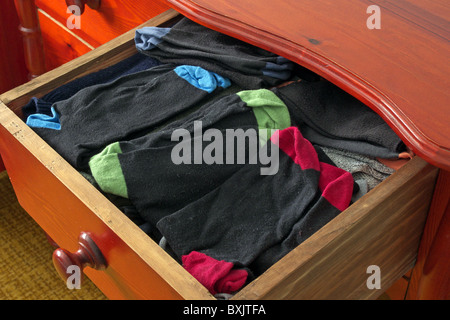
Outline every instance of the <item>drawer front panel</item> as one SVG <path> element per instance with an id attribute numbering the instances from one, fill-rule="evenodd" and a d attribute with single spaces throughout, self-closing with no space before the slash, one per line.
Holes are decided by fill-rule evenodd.
<path id="1" fill-rule="evenodd" d="M 92 50 L 94 48 L 76 36 L 62 25 L 59 24 L 44 12 L 39 9 L 39 19 L 43 41 L 45 57 L 46 71 L 51 70 L 84 54 Z"/>
<path id="2" fill-rule="evenodd" d="M 177 299 L 181 297 L 174 289 L 122 240 L 123 236 L 115 234 L 111 227 L 117 228 L 124 232 L 131 234 L 136 245 L 142 246 L 142 251 L 156 252 L 150 259 L 165 261 L 170 259 L 164 257 L 165 253 L 139 229 L 130 224 L 124 219 L 118 219 L 114 214 L 115 208 L 103 200 L 102 196 L 97 196 L 98 202 L 89 204 L 79 198 L 88 199 L 87 193 L 94 194 L 98 191 L 91 188 L 84 178 L 78 179 L 76 172 L 71 172 L 71 167 L 67 166 L 62 159 L 54 155 L 45 144 L 41 146 L 42 153 L 39 161 L 27 148 L 31 144 L 39 144 L 33 134 L 27 133 L 27 128 L 17 129 L 22 125 L 16 119 L 6 124 L 10 129 L 17 130 L 12 133 L 2 126 L 0 128 L 0 151 L 20 204 L 59 246 L 74 253 L 78 248 L 78 238 L 81 232 L 88 232 L 101 250 L 107 261 L 108 266 L 105 271 L 97 271 L 87 268 L 86 272 L 90 278 L 107 296 L 113 299 L 127 298 L 132 299 L 146 298 L 157 299 Z M 59 171 L 69 179 L 81 186 L 79 194 L 54 175 L 54 171 Z M 101 211 L 109 226 L 91 211 L 97 209 Z M 3 104 L 0 114 L 11 113 Z M 176 262 L 172 268 L 177 269 Z M 25 141 L 24 146 L 19 140 Z"/>
<path id="3" fill-rule="evenodd" d="M 93 46 L 97 47 L 141 24 L 153 17 L 169 9 L 169 6 L 160 0 L 144 1 L 108 0 L 102 0 L 99 10 L 93 10 L 86 6 L 84 13 L 80 17 L 80 29 L 72 29 L 73 32 Z M 41 9 L 46 12 L 56 20 L 65 25 L 71 14 L 67 12 L 67 6 L 65 0 L 36 0 L 36 5 Z"/>

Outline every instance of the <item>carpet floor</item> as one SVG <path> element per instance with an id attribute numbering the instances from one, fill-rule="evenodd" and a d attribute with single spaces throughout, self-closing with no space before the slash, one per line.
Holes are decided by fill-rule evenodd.
<path id="1" fill-rule="evenodd" d="M 68 289 L 65 283 L 58 275 L 52 263 L 52 255 L 54 248 L 48 243 L 45 233 L 37 224 L 20 206 L 15 195 L 6 171 L 0 173 L 0 300 L 107 300 L 104 295 L 88 278 L 80 289 Z"/>

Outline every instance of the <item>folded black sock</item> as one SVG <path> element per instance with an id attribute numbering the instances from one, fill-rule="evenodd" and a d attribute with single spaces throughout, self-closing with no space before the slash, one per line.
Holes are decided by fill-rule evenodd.
<path id="1" fill-rule="evenodd" d="M 273 135 L 270 142 L 275 149 L 279 145 L 279 171 L 273 175 L 261 175 L 258 166 L 245 165 L 222 184 L 201 198 L 176 212 L 160 220 L 157 226 L 174 252 L 180 257 L 194 251 L 199 251 L 218 260 L 224 260 L 241 266 L 248 267 L 257 275 L 261 273 L 332 219 L 348 206 L 352 197 L 353 179 L 350 173 L 321 161 L 313 146 L 304 138 L 295 126 L 279 131 L 277 144 L 273 142 Z"/>
<path id="2" fill-rule="evenodd" d="M 54 148 L 73 166 L 79 170 L 86 170 L 89 158 L 112 142 L 133 138 L 151 131 L 169 119 L 197 105 L 214 92 L 230 85 L 230 80 L 198 67 L 186 66 L 161 65 L 144 71 L 121 77 L 110 83 L 92 86 L 83 89 L 69 99 L 54 103 L 52 107 L 59 116 L 61 129 L 55 130 L 44 128 L 32 128 Z"/>
<path id="3" fill-rule="evenodd" d="M 289 108 L 293 121 L 300 129 L 305 138 L 316 144 L 350 151 L 374 157 L 389 158 L 397 158 L 399 153 L 405 150 L 405 146 L 401 140 L 383 119 L 371 109 L 352 96 L 331 83 L 326 81 L 319 81 L 313 82 L 301 81 L 277 89 L 276 91 Z"/>
<path id="4" fill-rule="evenodd" d="M 146 27 L 136 31 L 135 41 L 138 51 L 157 59 L 165 63 L 197 65 L 227 77 L 238 85 L 245 89 L 257 89 L 263 87 L 275 85 L 290 78 L 294 65 L 289 60 L 244 42 L 202 26 L 186 18 L 184 18 L 171 28 Z"/>
<path id="5" fill-rule="evenodd" d="M 205 105 L 187 117 L 170 124 L 160 131 L 151 133 L 135 140 L 115 142 L 96 155 L 92 157 L 89 163 L 91 171 L 101 189 L 105 192 L 115 194 L 130 200 L 145 220 L 155 225 L 162 218 L 180 209 L 201 197 L 225 181 L 244 165 L 249 164 L 249 158 L 258 153 L 260 140 L 260 130 L 283 128 L 290 126 L 289 112 L 282 101 L 270 90 L 262 89 L 251 91 L 244 91 L 227 96 Z M 232 144 L 230 149 L 228 142 L 230 132 L 237 135 L 230 138 L 246 142 Z M 209 132 L 214 134 L 207 138 Z"/>
<path id="6" fill-rule="evenodd" d="M 67 99 L 71 97 L 82 89 L 94 85 L 101 84 L 110 82 L 122 76 L 142 71 L 161 64 L 158 60 L 152 58 L 138 53 L 118 63 L 106 68 L 71 81 L 53 90 L 40 98 L 33 97 L 22 109 L 23 119 L 26 120 L 29 115 L 37 113 L 47 115 L 51 115 L 51 107 L 53 103 Z"/>

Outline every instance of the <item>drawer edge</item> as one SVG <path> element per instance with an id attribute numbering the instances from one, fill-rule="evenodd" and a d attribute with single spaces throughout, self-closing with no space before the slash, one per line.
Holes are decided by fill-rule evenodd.
<path id="1" fill-rule="evenodd" d="M 179 16 L 179 13 L 172 9 L 169 9 L 135 28 L 87 53 L 41 75 L 26 83 L 19 86 L 0 95 L 0 100 L 17 114 L 21 113 L 20 108 L 26 104 L 31 97 L 40 97 L 46 93 L 70 81 L 92 72 L 97 71 L 123 59 L 137 52 L 134 43 L 135 30 L 147 26 L 159 26 L 172 20 Z"/>
<path id="2" fill-rule="evenodd" d="M 439 170 L 416 156 L 406 165 L 318 231 L 288 254 L 278 263 L 273 266 L 234 297 L 234 299 L 256 300 L 271 299 L 372 299 L 376 298 L 393 283 L 412 267 L 416 258 L 420 240 L 434 188 L 434 184 Z M 371 290 L 367 288 L 366 282 L 370 275 L 366 269 L 371 265 L 379 265 L 381 272 L 381 290 Z M 405 204 L 396 209 L 395 199 L 405 200 Z M 386 188 L 389 183 L 393 188 Z M 377 230 L 380 225 L 384 227 Z"/>
<path id="3" fill-rule="evenodd" d="M 163 279 L 169 286 L 159 291 L 186 299 L 213 299 L 206 289 L 160 247 L 146 235 L 116 207 L 109 201 L 79 173 L 37 135 L 5 105 L 0 102 L 0 151 L 13 186 L 20 204 L 49 235 L 64 248 L 72 252 L 77 251 L 77 241 L 80 231 L 93 232 L 96 239 L 101 239 L 99 246 L 102 251 L 117 255 L 117 250 L 123 250 L 125 245 L 147 265 L 158 277 L 143 275 L 142 278 Z M 60 212 L 59 208 L 54 209 L 51 203 L 46 204 L 42 211 L 36 207 L 36 199 L 40 195 L 35 195 L 30 186 L 32 182 L 23 177 L 24 172 L 28 172 L 24 165 L 16 163 L 16 157 L 22 157 L 21 161 L 35 159 L 38 163 L 33 163 L 34 167 L 28 170 L 43 170 L 46 175 L 63 188 L 64 195 L 69 195 L 67 199 L 75 201 L 76 205 L 70 204 L 82 211 L 89 211 L 95 214 L 95 230 L 77 230 L 84 227 L 75 223 L 74 229 L 66 232 L 67 221 L 64 225 L 58 221 L 54 222 L 57 218 L 45 216 L 48 212 Z M 129 288 L 113 277 L 123 278 L 122 273 L 109 267 L 104 271 L 86 270 L 92 281 L 98 285 L 97 279 L 103 282 L 108 275 L 114 278 L 106 286 L 110 288 L 115 285 L 120 289 L 121 293 L 113 292 L 112 298 L 116 299 L 121 298 L 144 299 L 148 298 L 146 291 L 142 294 L 135 292 L 133 287 Z M 56 230 L 47 226 L 56 225 Z M 118 245 L 118 249 L 114 249 L 113 243 Z M 77 210 L 78 215 L 83 214 Z"/>

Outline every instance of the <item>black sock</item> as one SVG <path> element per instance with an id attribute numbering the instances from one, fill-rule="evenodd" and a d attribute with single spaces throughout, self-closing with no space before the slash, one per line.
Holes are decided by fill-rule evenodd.
<path id="1" fill-rule="evenodd" d="M 79 170 L 86 170 L 89 158 L 111 143 L 116 141 L 129 139 L 150 132 L 171 118 L 199 104 L 215 91 L 230 85 L 229 80 L 218 75 L 197 67 L 161 65 L 141 72 L 119 78 L 111 83 L 93 86 L 83 89 L 69 99 L 54 103 L 52 107 L 58 113 L 62 130 L 54 130 L 46 128 L 32 128 L 54 148 L 73 166 Z"/>
<path id="2" fill-rule="evenodd" d="M 93 157 L 89 163 L 93 175 L 101 189 L 106 192 L 129 198 L 143 217 L 154 225 L 163 217 L 169 215 L 201 197 L 223 183 L 238 170 L 244 166 L 259 148 L 259 130 L 283 128 L 290 126 L 290 120 L 287 108 L 272 91 L 261 89 L 262 90 L 246 91 L 230 95 L 206 105 L 183 119 L 173 122 L 162 130 L 134 140 L 115 142 Z M 248 141 L 243 145 L 233 145 L 231 154 L 227 144 L 227 130 L 235 130 L 239 137 L 244 138 L 247 133 L 256 145 Z M 207 129 L 215 129 L 215 133 L 224 138 L 220 141 L 213 137 L 211 142 L 206 142 L 203 136 L 195 136 L 201 124 L 202 134 L 207 134 Z M 188 136 L 172 139 L 175 132 L 186 134 Z M 221 147 L 207 153 L 213 143 Z M 182 150 L 181 145 L 190 146 Z M 190 154 L 183 152 L 189 149 Z M 174 155 L 179 157 L 174 161 Z"/>
<path id="3" fill-rule="evenodd" d="M 300 129 L 305 138 L 316 144 L 336 148 L 374 157 L 389 158 L 397 158 L 399 153 L 404 151 L 405 146 L 401 140 L 383 119 L 371 109 L 352 96 L 331 83 L 326 81 L 319 81 L 313 82 L 301 81 L 276 89 L 276 93 L 280 96 L 289 108 L 293 121 Z"/>
<path id="4" fill-rule="evenodd" d="M 202 26 L 186 18 L 184 18 L 171 28 L 146 27 L 136 31 L 135 43 L 139 52 L 157 59 L 165 63 L 197 65 L 227 77 L 233 82 L 245 89 L 256 89 L 275 85 L 289 78 L 294 67 L 293 63 L 284 58 L 244 42 Z"/>
<path id="5" fill-rule="evenodd" d="M 33 98 L 22 108 L 23 118 L 25 121 L 29 115 L 37 113 L 42 114 L 51 115 L 51 111 L 50 109 L 53 103 L 67 99 L 71 97 L 84 88 L 95 85 L 111 82 L 122 76 L 142 71 L 161 64 L 159 61 L 150 57 L 138 53 L 118 63 L 106 68 L 71 81 L 51 91 L 40 98 Z"/>
<path id="6" fill-rule="evenodd" d="M 258 166 L 244 166 L 221 185 L 196 201 L 159 221 L 157 226 L 174 252 L 179 256 L 186 255 L 193 251 L 199 251 L 218 260 L 224 260 L 241 266 L 248 267 L 257 275 L 261 273 L 332 219 L 348 206 L 352 195 L 353 179 L 350 173 L 321 161 L 310 142 L 303 138 L 297 128 L 291 127 L 279 132 L 279 142 L 273 145 L 280 145 L 279 171 L 273 175 L 261 175 Z"/>

